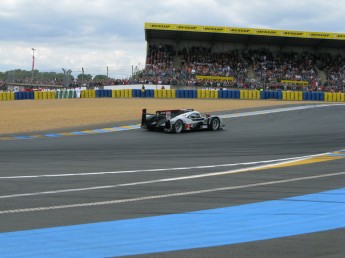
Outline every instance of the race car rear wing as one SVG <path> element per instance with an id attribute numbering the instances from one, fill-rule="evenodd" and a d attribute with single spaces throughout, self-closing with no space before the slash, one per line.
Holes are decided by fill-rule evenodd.
<path id="1" fill-rule="evenodd" d="M 143 126 L 147 124 L 146 119 L 147 115 L 152 116 L 156 115 L 155 114 L 147 113 L 147 109 L 142 109 L 142 115 L 141 122 L 141 126 Z"/>
<path id="2" fill-rule="evenodd" d="M 146 124 L 146 115 L 147 109 L 142 109 L 142 112 L 141 125 L 142 126 Z"/>

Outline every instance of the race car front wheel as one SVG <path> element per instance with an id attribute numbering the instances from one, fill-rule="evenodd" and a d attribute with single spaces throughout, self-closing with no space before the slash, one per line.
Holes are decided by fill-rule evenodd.
<path id="1" fill-rule="evenodd" d="M 212 118 L 210 125 L 210 130 L 216 131 L 217 130 L 220 128 L 220 122 L 219 118 L 215 117 L 216 118 Z"/>
<path id="2" fill-rule="evenodd" d="M 183 122 L 181 120 L 177 120 L 175 123 L 174 127 L 175 129 L 175 133 L 177 133 L 177 134 L 182 132 L 183 128 Z"/>

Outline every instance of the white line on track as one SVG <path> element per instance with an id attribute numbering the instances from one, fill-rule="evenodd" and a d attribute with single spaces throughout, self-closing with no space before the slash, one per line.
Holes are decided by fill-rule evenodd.
<path id="1" fill-rule="evenodd" d="M 193 191 L 183 192 L 168 194 L 149 196 L 118 200 L 114 200 L 99 202 L 84 203 L 64 205 L 29 208 L 6 210 L 0 211 L 0 215 L 3 214 L 8 214 L 28 212 L 41 211 L 62 209 L 71 208 L 75 208 L 95 206 L 106 205 L 110 205 L 124 203 L 141 201 L 157 199 L 168 198 L 173 197 L 193 195 L 207 193 L 222 191 L 241 189 L 248 188 L 263 186 L 285 183 L 314 179 L 336 176 L 343 175 L 345 174 L 345 172 L 334 173 L 321 175 L 312 176 L 295 178 L 258 183 L 236 186 L 217 188 L 208 189 Z"/>
<path id="2" fill-rule="evenodd" d="M 175 181 L 188 180 L 192 179 L 209 177 L 226 175 L 230 174 L 253 171 L 261 169 L 267 169 L 279 165 L 287 164 L 293 162 L 305 160 L 314 157 L 325 155 L 325 154 L 319 154 L 306 156 L 287 159 L 283 159 L 271 161 L 271 163 L 257 166 L 242 168 L 228 171 L 218 172 L 214 172 L 202 174 L 198 174 L 194 175 L 160 179 L 127 183 L 113 185 L 97 186 L 81 188 L 67 189 L 47 191 L 17 194 L 8 195 L 0 196 L 0 199 L 6 199 L 10 198 L 23 197 L 44 195 L 74 192 L 88 191 L 106 189 L 124 187 L 141 185 L 158 183 Z M 256 164 L 264 163 L 262 161 Z M 255 162 L 250 162 L 253 164 Z M 186 169 L 185 167 L 181 169 Z"/>
<path id="3" fill-rule="evenodd" d="M 300 106 L 281 108 L 265 110 L 260 110 L 256 111 L 239 113 L 229 114 L 220 115 L 221 118 L 232 118 L 250 116 L 259 115 L 276 113 L 283 112 L 301 110 L 315 108 L 324 107 L 337 106 L 341 106 L 345 105 L 345 104 L 340 103 L 342 104 L 320 104 L 310 105 Z"/>
<path id="4" fill-rule="evenodd" d="M 156 172 L 173 171 L 182 170 L 203 169 L 225 167 L 239 166 L 252 165 L 272 163 L 278 162 L 291 161 L 295 161 L 299 159 L 306 159 L 319 156 L 331 154 L 329 153 L 323 153 L 321 154 L 309 155 L 297 157 L 277 159 L 272 160 L 260 161 L 247 162 L 227 164 L 210 165 L 204 166 L 179 167 L 173 168 L 165 168 L 151 169 L 135 170 L 119 171 L 97 172 L 79 173 L 57 174 L 34 175 L 20 176 L 6 176 L 0 177 L 0 180 L 11 179 L 39 178 L 60 177 L 86 176 L 98 175 L 117 174 L 133 173 L 152 172 Z"/>

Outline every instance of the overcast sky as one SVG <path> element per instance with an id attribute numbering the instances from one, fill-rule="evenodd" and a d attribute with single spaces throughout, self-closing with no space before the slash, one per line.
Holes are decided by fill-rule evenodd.
<path id="1" fill-rule="evenodd" d="M 97 74 L 106 74 L 106 67 L 109 66 L 109 76 L 117 78 L 125 78 L 130 74 L 132 65 L 144 67 L 146 45 L 144 33 L 144 22 L 151 22 L 218 26 L 264 28 L 329 32 L 345 32 L 345 0 L 328 1 L 324 0 L 290 0 L 286 1 L 276 0 L 175 0 L 164 1 L 144 0 L 46 0 L 1 0 L 0 9 L 0 71 L 15 69 L 31 70 L 32 48 L 35 48 L 36 63 L 35 68 L 41 71 L 49 71 L 62 72 L 61 67 L 73 70 L 73 74 L 79 74 L 83 66 L 86 73 Z"/>

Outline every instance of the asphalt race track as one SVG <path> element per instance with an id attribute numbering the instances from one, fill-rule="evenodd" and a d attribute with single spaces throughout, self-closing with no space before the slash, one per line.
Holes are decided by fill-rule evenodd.
<path id="1" fill-rule="evenodd" d="M 113 257 L 118 256 L 155 257 L 345 257 L 345 105 L 331 105 L 266 114 L 255 114 L 224 119 L 226 126 L 224 130 L 213 132 L 209 131 L 168 134 L 140 129 L 88 135 L 22 140 L 0 141 L 0 257 Z"/>

